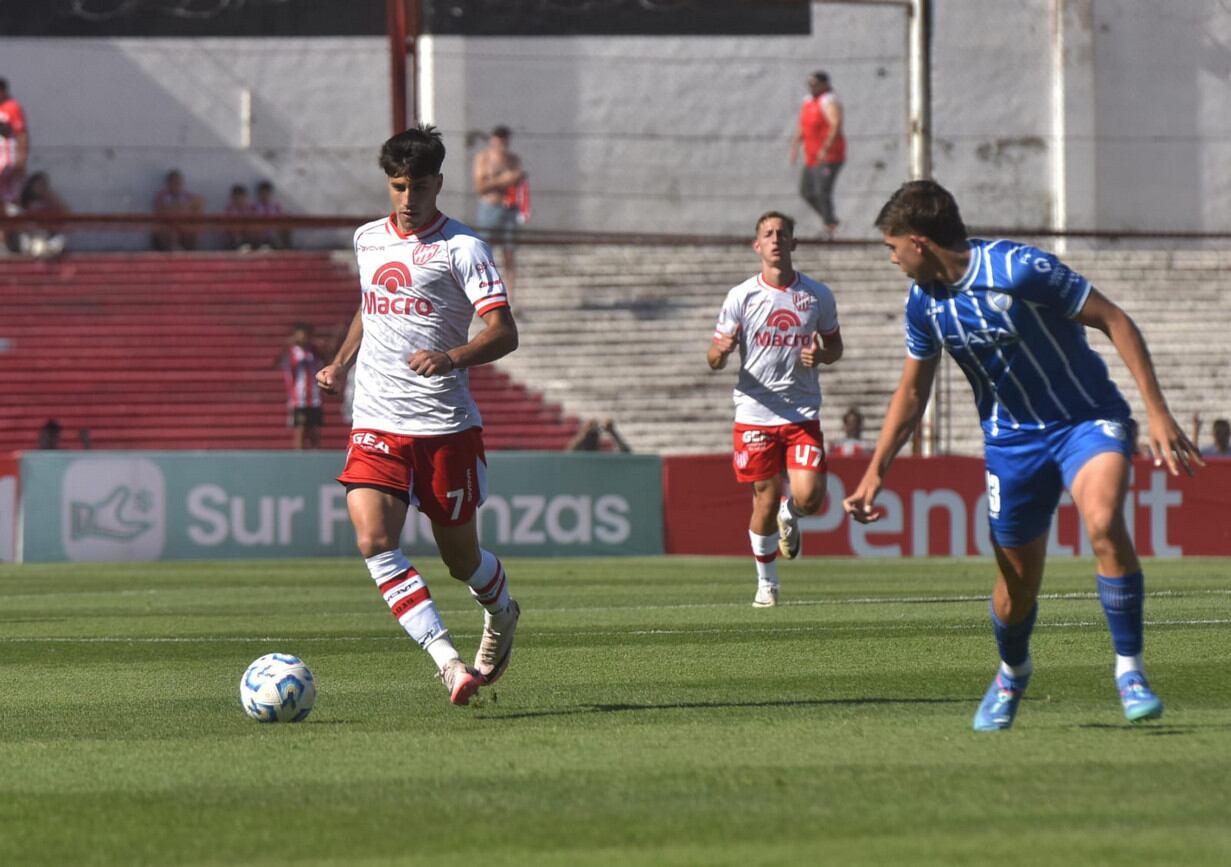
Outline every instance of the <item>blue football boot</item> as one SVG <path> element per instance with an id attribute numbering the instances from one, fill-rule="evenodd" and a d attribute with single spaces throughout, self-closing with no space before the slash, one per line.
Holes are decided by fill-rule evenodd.
<path id="1" fill-rule="evenodd" d="M 1125 715 L 1128 720 L 1135 723 L 1145 720 L 1161 718 L 1163 712 L 1163 704 L 1157 695 L 1150 688 L 1143 673 L 1139 671 L 1129 671 L 1117 678 L 1116 682 Z"/>
<path id="2" fill-rule="evenodd" d="M 1029 676 L 1013 678 L 999 671 L 982 699 L 974 717 L 973 725 L 974 731 L 988 731 L 1007 730 L 1012 726 L 1019 704 L 1029 681 Z"/>

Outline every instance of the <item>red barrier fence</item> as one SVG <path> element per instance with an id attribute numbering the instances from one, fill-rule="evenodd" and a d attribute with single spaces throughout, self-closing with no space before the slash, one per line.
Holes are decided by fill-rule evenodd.
<path id="1" fill-rule="evenodd" d="M 831 459 L 828 496 L 820 513 L 802 521 L 804 555 L 853 555 L 875 557 L 990 555 L 983 461 L 975 457 L 908 458 L 897 459 L 877 503 L 887 512 L 878 523 L 863 526 L 846 518 L 840 502 L 857 483 L 867 465 L 864 459 Z M 1135 462 L 1133 482 L 1126 506 L 1139 553 L 1144 556 L 1231 555 L 1231 461 L 1212 462 L 1193 477 L 1175 477 L 1144 459 Z M 747 555 L 750 549 L 747 534 L 751 505 L 751 487 L 735 482 L 729 455 L 664 457 L 664 535 L 667 554 Z M 1090 551 L 1076 511 L 1066 493 L 1052 525 L 1049 552 L 1052 556 L 1089 556 Z"/>

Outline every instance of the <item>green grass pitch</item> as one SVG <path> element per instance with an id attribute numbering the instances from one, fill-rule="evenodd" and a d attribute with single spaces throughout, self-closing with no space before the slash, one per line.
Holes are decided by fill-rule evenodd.
<path id="1" fill-rule="evenodd" d="M 525 865 L 1132 865 L 1231 864 L 1231 566 L 1223 559 L 1147 563 L 1147 672 L 1167 706 L 1162 721 L 1132 727 L 1123 720 L 1111 678 L 1111 650 L 1088 561 L 1052 562 L 1033 643 L 1036 674 L 1012 732 L 976 735 L 969 722 L 996 663 L 985 610 L 992 569 L 987 561 L 805 559 L 780 566 L 783 606 L 754 610 L 750 559 L 512 560 L 506 564 L 524 614 L 510 671 L 479 707 L 451 708 L 425 656 L 394 623 L 359 560 L 0 567 L 0 864 Z M 302 725 L 258 725 L 238 707 L 238 681 L 249 660 L 272 650 L 298 654 L 314 669 L 319 687 L 316 709 Z M 476 650 L 481 612 L 435 560 L 422 563 L 446 622 L 466 657 Z"/>

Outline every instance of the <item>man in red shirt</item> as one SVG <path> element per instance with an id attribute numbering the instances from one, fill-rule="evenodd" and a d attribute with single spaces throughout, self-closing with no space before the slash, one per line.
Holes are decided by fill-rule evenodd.
<path id="1" fill-rule="evenodd" d="M 824 224 L 825 239 L 833 239 L 838 225 L 832 198 L 833 187 L 838 173 L 845 161 L 846 144 L 843 132 L 843 109 L 831 86 L 827 73 L 817 70 L 808 79 L 809 96 L 805 98 L 800 111 L 798 126 L 790 144 L 790 164 L 796 165 L 802 143 L 804 159 L 800 188 L 801 195 L 820 216 Z"/>
<path id="2" fill-rule="evenodd" d="M 0 211 L 11 216 L 18 213 L 18 200 L 24 181 L 29 149 L 28 131 L 23 109 L 19 102 L 10 96 L 7 79 L 0 78 Z M 5 236 L 0 231 L 0 254 L 7 249 Z"/>

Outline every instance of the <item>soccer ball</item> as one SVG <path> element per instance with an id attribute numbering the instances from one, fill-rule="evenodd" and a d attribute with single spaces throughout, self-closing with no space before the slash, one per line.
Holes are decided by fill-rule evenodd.
<path id="1" fill-rule="evenodd" d="M 313 674 L 304 662 L 296 656 L 271 652 L 262 656 L 252 662 L 243 675 L 240 686 L 240 701 L 247 714 L 260 722 L 299 722 L 306 718 L 312 709 L 316 698 L 316 687 Z"/>

